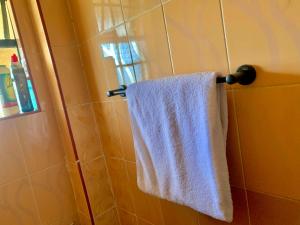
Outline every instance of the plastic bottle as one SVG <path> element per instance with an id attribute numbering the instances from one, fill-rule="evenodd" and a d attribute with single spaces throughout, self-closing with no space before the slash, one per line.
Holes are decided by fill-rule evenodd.
<path id="1" fill-rule="evenodd" d="M 19 109 L 15 93 L 13 86 L 13 83 L 11 78 L 9 69 L 4 65 L 0 65 L 0 95 L 1 109 L 0 111 L 1 117 L 6 116 L 13 115 L 19 113 Z"/>
<path id="2" fill-rule="evenodd" d="M 34 111 L 34 108 L 32 103 L 31 100 L 28 86 L 27 79 L 24 69 L 18 60 L 18 58 L 14 53 L 11 58 L 11 75 L 15 82 L 15 86 L 16 90 L 18 103 L 19 107 L 22 112 L 29 112 Z"/>

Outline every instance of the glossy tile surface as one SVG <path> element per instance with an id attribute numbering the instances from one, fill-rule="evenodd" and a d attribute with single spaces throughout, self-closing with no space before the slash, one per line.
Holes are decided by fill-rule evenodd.
<path id="1" fill-rule="evenodd" d="M 121 141 L 124 153 L 124 157 L 125 159 L 130 161 L 135 162 L 135 153 L 133 139 L 131 127 L 129 114 L 128 109 L 127 101 L 115 101 L 114 104 L 118 121 L 121 140 Z"/>
<path id="2" fill-rule="evenodd" d="M 299 192 L 300 179 L 299 175 L 300 171 L 299 151 L 300 141 L 298 133 L 298 125 L 300 121 L 299 105 L 298 105 L 300 94 L 300 86 L 290 86 L 288 87 L 280 87 L 253 89 L 242 90 L 235 93 L 236 97 L 237 113 L 240 135 L 241 146 L 245 173 L 246 185 L 249 190 L 263 192 L 294 199 L 300 199 L 300 190 Z"/>
<path id="3" fill-rule="evenodd" d="M 265 195 L 252 192 L 248 192 L 248 196 L 250 213 L 251 224 L 256 225 L 267 224 L 278 225 L 287 224 L 292 225 L 296 225 L 300 224 L 300 213 L 299 215 L 300 207 L 300 202 L 293 201 L 286 199 L 278 198 Z"/>
<path id="4" fill-rule="evenodd" d="M 79 155 L 79 160 L 84 163 L 102 155 L 103 153 L 101 142 L 98 131 L 95 118 L 93 112 L 93 108 L 92 104 L 85 104 L 87 105 L 76 106 L 69 108 L 68 112 L 70 117 L 71 126 L 75 141 L 77 151 Z"/>
<path id="5" fill-rule="evenodd" d="M 108 164 L 109 172 L 111 177 L 114 193 L 118 207 L 130 212 L 135 212 L 135 211 L 133 203 L 133 195 L 129 181 L 129 178 L 127 173 L 126 162 L 122 160 L 112 159 L 108 159 Z"/>
<path id="6" fill-rule="evenodd" d="M 137 80 L 144 80 L 157 78 L 169 75 L 172 75 L 172 68 L 170 58 L 167 38 L 165 29 L 164 20 L 161 7 L 154 10 L 137 18 L 137 19 L 127 23 L 126 25 L 132 53 L 135 66 L 135 72 Z"/>
<path id="7" fill-rule="evenodd" d="M 107 103 L 98 103 L 94 105 L 96 117 L 102 140 L 102 143 L 104 147 L 104 151 L 107 156 L 114 157 L 122 158 L 123 157 L 123 153 L 122 149 L 120 136 L 117 118 L 113 104 L 109 102 L 105 102 Z"/>
<path id="8" fill-rule="evenodd" d="M 64 165 L 61 165 L 52 167 L 44 171 L 37 173 L 32 176 L 32 184 L 34 192 L 37 202 L 37 206 L 39 210 L 42 222 L 42 224 L 69 224 L 76 221 L 77 217 L 75 208 L 75 204 L 73 194 L 69 180 L 68 174 Z"/>
<path id="9" fill-rule="evenodd" d="M 160 6 L 160 0 L 121 0 L 123 8 L 125 20 L 127 20 L 131 18 L 142 14 L 152 9 L 153 7 Z"/>
<path id="10" fill-rule="evenodd" d="M 15 182 L 8 184 L 10 185 L 0 186 L 0 200 L 1 204 L 0 211 L 0 218 L 1 224 L 18 225 L 36 225 L 40 224 L 37 211 L 34 202 L 34 198 L 32 190 L 30 186 L 28 178 L 24 178 Z"/>
<path id="11" fill-rule="evenodd" d="M 26 170 L 24 160 L 24 156 L 22 152 L 21 145 L 18 138 L 17 133 L 14 122 L 8 120 L 6 121 L 0 121 L 0 144 L 1 148 L 0 155 L 0 163 L 1 167 L 0 174 L 0 184 L 3 184 L 25 176 L 26 176 Z"/>
<path id="12" fill-rule="evenodd" d="M 225 44 L 222 24 L 221 13 L 218 0 L 213 0 L 209 1 L 201 0 L 196 1 L 192 0 L 173 0 L 164 5 L 167 26 L 167 30 L 169 34 L 171 51 L 174 65 L 175 74 L 203 71 L 215 71 L 225 73 L 227 72 L 227 64 Z"/>
<path id="13" fill-rule="evenodd" d="M 93 213 L 94 217 L 96 217 L 100 215 L 110 208 L 114 205 L 112 189 L 110 184 L 106 166 L 105 161 L 103 157 L 97 159 L 82 165 L 83 174 L 86 185 L 89 198 Z"/>
<path id="14" fill-rule="evenodd" d="M 119 223 L 117 217 L 117 213 L 116 208 L 115 210 L 114 208 L 106 212 L 102 215 L 96 218 L 95 221 L 95 225 L 119 225 Z"/>
<path id="15" fill-rule="evenodd" d="M 59 133 L 54 116 L 45 112 L 35 114 L 26 116 L 27 117 L 21 117 L 16 119 L 16 124 L 18 133 L 20 140 L 24 153 L 29 172 L 36 172 L 58 163 L 63 162 L 63 150 L 62 145 L 60 141 Z"/>
<path id="16" fill-rule="evenodd" d="M 300 46 L 298 41 L 299 35 L 300 23 L 298 17 L 298 11 L 300 8 L 299 2 L 282 0 L 277 1 L 267 0 L 250 1 L 236 0 L 230 0 L 228 1 L 223 1 L 225 26 L 231 69 L 233 71 L 239 66 L 246 63 L 256 65 L 260 68 L 260 72 L 254 85 L 259 86 L 298 83 L 300 82 L 299 71 L 299 62 Z"/>
<path id="17" fill-rule="evenodd" d="M 46 24 L 48 34 L 50 38 L 51 44 L 55 46 L 60 46 L 75 45 L 77 41 L 75 37 L 73 25 L 71 22 L 70 12 L 69 12 L 67 0 L 39 0 L 42 7 L 43 14 Z"/>
<path id="18" fill-rule="evenodd" d="M 90 102 L 90 96 L 85 76 L 84 75 L 84 71 L 82 67 L 82 63 L 80 58 L 79 51 L 78 47 L 53 47 L 52 49 L 55 60 L 55 64 L 57 68 L 58 73 L 57 75 L 61 85 L 64 99 L 67 105 L 75 105 Z"/>

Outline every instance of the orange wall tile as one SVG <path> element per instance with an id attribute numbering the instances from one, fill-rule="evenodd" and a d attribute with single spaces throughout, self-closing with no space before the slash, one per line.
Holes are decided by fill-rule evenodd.
<path id="1" fill-rule="evenodd" d="M 73 192 L 65 166 L 64 149 L 59 132 L 59 127 L 55 116 L 52 91 L 49 87 L 49 82 L 45 74 L 45 70 L 41 47 L 36 34 L 37 34 L 33 20 L 31 0 L 12 0 L 20 30 L 19 31 L 22 38 L 25 52 L 27 56 L 27 60 L 36 89 L 42 111 L 32 114 L 0 121 L 0 187 L 0 200 L 1 204 L 0 215 L 0 224 L 6 224 L 17 225 L 24 224 L 28 225 L 47 224 L 66 224 L 77 223 L 77 213 L 74 202 L 74 197 Z"/>
<path id="2" fill-rule="evenodd" d="M 92 1 L 69 0 L 71 14 L 69 18 L 61 17 L 74 23 L 75 32 L 78 37 L 82 68 L 74 65 L 79 72 L 69 69 L 69 74 L 78 73 L 74 79 L 75 88 L 67 85 L 63 88 L 67 97 L 76 103 L 83 102 L 93 106 L 103 150 L 107 162 L 117 207 L 118 213 L 112 208 L 96 217 L 96 224 L 117 223 L 117 214 L 122 224 L 154 225 L 183 224 L 207 225 L 212 224 L 225 224 L 181 206 L 154 198 L 139 191 L 136 186 L 134 154 L 126 101 L 119 97 L 107 98 L 104 92 L 118 87 L 117 66 L 114 57 L 104 57 L 102 45 L 108 43 L 114 44 L 125 43 L 131 46 L 124 55 L 129 54 L 127 66 L 131 68 L 137 79 L 153 79 L 175 74 L 209 70 L 223 73 L 234 72 L 236 68 L 242 64 L 254 64 L 257 68 L 258 74 L 256 82 L 252 86 L 243 87 L 236 85 L 228 88 L 229 126 L 227 149 L 227 154 L 234 205 L 234 224 L 241 225 L 277 225 L 296 224 L 300 222 L 297 216 L 299 197 L 299 146 L 297 126 L 300 121 L 297 100 L 300 94 L 299 69 L 299 35 L 300 23 L 298 17 L 300 3 L 284 0 L 275 1 L 267 0 L 248 1 L 236 0 L 214 0 L 210 1 L 176 0 L 113 0 L 109 4 L 102 0 Z M 82 74 L 87 81 L 88 91 L 80 84 Z M 61 44 L 65 41 L 53 35 L 51 42 Z M 73 39 L 66 34 L 66 38 L 71 44 Z M 72 49 L 65 58 L 71 59 Z M 68 74 L 68 69 L 64 68 L 62 74 Z M 99 168 L 106 163 L 102 162 L 95 167 Z M 286 207 L 290 209 L 281 211 L 279 207 Z M 90 99 L 84 94 L 90 92 Z M 93 133 L 89 131 L 84 136 Z M 73 94 L 79 99 L 72 98 Z M 79 116 L 77 110 L 74 115 Z M 65 32 L 70 31 L 68 27 Z"/>

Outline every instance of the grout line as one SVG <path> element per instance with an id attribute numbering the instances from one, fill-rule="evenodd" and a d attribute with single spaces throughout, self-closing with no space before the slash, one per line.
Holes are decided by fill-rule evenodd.
<path id="1" fill-rule="evenodd" d="M 227 64 L 228 68 L 228 72 L 232 73 L 231 72 L 231 63 L 229 55 L 228 40 L 226 30 L 226 28 L 224 14 L 224 9 L 223 5 L 222 0 L 219 0 L 220 11 L 221 13 L 222 26 L 224 37 L 224 41 L 226 52 Z"/>
<path id="2" fill-rule="evenodd" d="M 32 177 L 30 175 L 27 162 L 25 156 L 24 150 L 22 145 L 21 144 L 21 139 L 19 134 L 17 130 L 17 128 L 15 122 L 13 123 L 14 129 L 14 131 L 16 135 L 17 140 L 16 141 L 20 149 L 20 151 L 22 155 L 23 161 L 25 168 L 25 172 L 27 176 L 28 181 L 30 186 L 32 197 L 33 197 L 34 207 L 37 214 L 38 219 L 40 224 L 42 224 L 41 213 L 39 209 L 38 204 L 34 190 L 32 182 Z"/>
<path id="3" fill-rule="evenodd" d="M 246 189 L 246 185 L 244 169 L 243 159 L 242 154 L 242 150 L 240 140 L 239 126 L 238 124 L 237 111 L 236 106 L 235 93 L 233 90 L 231 93 L 233 101 L 234 120 L 234 121 L 236 129 L 237 141 L 239 153 L 239 156 L 241 164 L 242 176 L 243 182 L 243 186 L 246 202 L 247 210 L 249 225 L 251 225 L 250 212 L 248 197 Z"/>
<path id="4" fill-rule="evenodd" d="M 171 64 L 173 76 L 175 73 L 175 69 L 174 64 L 172 51 L 170 37 L 168 30 L 168 26 L 166 16 L 164 3 L 163 5 L 161 1 L 162 13 L 163 13 L 164 25 L 167 38 L 168 46 L 169 55 L 169 59 Z"/>

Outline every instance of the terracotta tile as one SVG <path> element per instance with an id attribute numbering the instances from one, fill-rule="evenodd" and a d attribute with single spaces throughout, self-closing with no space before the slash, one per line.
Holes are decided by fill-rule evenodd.
<path id="1" fill-rule="evenodd" d="M 90 97 L 86 80 L 79 53 L 78 47 L 52 47 L 54 59 L 58 74 L 60 84 L 62 88 L 63 97 L 67 105 L 73 105 L 86 103 L 90 102 Z"/>
<path id="2" fill-rule="evenodd" d="M 300 224 L 300 202 L 293 201 L 281 198 L 273 197 L 249 191 L 248 194 L 248 198 L 250 211 L 251 225 L 270 225 L 268 224 L 276 225 L 281 225 L 285 224 L 292 225 L 296 225 Z"/>
<path id="3" fill-rule="evenodd" d="M 137 80 L 144 80 L 162 77 L 163 76 L 172 75 L 172 69 L 167 38 L 164 22 L 164 20 L 161 7 L 150 12 L 127 23 L 127 30 L 129 38 L 133 60 L 135 64 L 135 72 Z"/>
<path id="4" fill-rule="evenodd" d="M 300 1 L 288 2 L 283 0 L 277 1 L 248 1 L 238 0 L 234 1 L 223 1 L 224 16 L 226 31 L 226 35 L 232 72 L 243 63 L 252 64 L 262 68 L 259 72 L 257 79 L 253 85 L 256 86 L 265 86 L 270 85 L 300 83 L 299 68 L 299 52 L 300 46 L 299 42 L 300 34 L 300 28 L 298 20 L 298 10 L 300 6 Z"/>
<path id="5" fill-rule="evenodd" d="M 123 18 L 120 0 L 114 0 L 108 2 L 104 0 L 89 0 L 85 1 L 75 0 L 74 1 L 70 1 L 74 19 L 77 26 L 77 31 L 79 35 L 81 41 L 84 41 L 90 38 L 95 36 L 97 34 L 109 29 L 122 23 L 123 22 Z"/>
<path id="6" fill-rule="evenodd" d="M 69 116 L 76 146 L 80 161 L 85 162 L 93 159 L 102 155 L 103 153 L 102 147 L 96 122 L 93 111 L 93 107 L 92 104 L 84 104 L 86 105 L 75 106 L 68 109 Z"/>
<path id="7" fill-rule="evenodd" d="M 15 125 L 12 120 L 6 120 L 4 121 L 0 121 L 0 144 L 1 148 L 0 155 L 0 163 L 1 167 L 0 174 L 0 184 L 3 184 L 25 176 L 26 172 L 24 161 L 24 157 L 21 148 L 16 131 Z"/>
<path id="8" fill-rule="evenodd" d="M 62 146 L 56 121 L 54 117 L 52 112 L 41 112 L 36 114 L 28 115 L 25 117 L 20 117 L 16 119 L 17 130 L 19 135 L 21 144 L 25 155 L 26 163 L 30 172 L 35 172 L 64 161 L 64 151 Z"/>
<path id="9" fill-rule="evenodd" d="M 226 73 L 228 72 L 226 53 L 219 0 L 214 0 L 210 1 L 200 0 L 196 1 L 192 0 L 173 0 L 164 5 L 168 32 L 169 33 L 171 50 L 174 66 L 175 73 L 188 73 L 202 71 L 214 71 Z"/>
<path id="10" fill-rule="evenodd" d="M 114 191 L 114 193 L 118 207 L 125 209 L 127 211 L 132 212 L 136 211 L 134 209 L 131 188 L 129 181 L 129 180 L 126 169 L 126 164 L 123 160 L 109 159 L 108 158 L 107 164 L 108 162 L 108 167 L 111 178 Z"/>
<path id="11" fill-rule="evenodd" d="M 235 114 L 233 94 L 230 90 L 227 92 L 228 108 L 228 125 L 227 146 L 227 158 L 229 173 L 230 180 L 230 184 L 236 187 L 243 188 L 244 188 L 244 183 L 243 172 L 241 154 L 239 146 L 239 139 L 237 127 L 237 124 L 235 120 Z"/>
<path id="12" fill-rule="evenodd" d="M 72 45 L 76 44 L 75 34 L 71 20 L 70 15 L 69 9 L 66 0 L 41 0 L 40 3 L 42 8 L 43 16 L 45 20 L 46 26 L 47 31 L 50 39 L 51 45 L 56 46 L 61 46 Z"/>
<path id="13" fill-rule="evenodd" d="M 239 127 L 240 137 L 246 184 L 248 190 L 263 192 L 283 196 L 294 199 L 300 199 L 300 178 L 299 174 L 300 170 L 299 151 L 300 141 L 298 133 L 300 119 L 299 108 L 300 86 L 289 86 L 287 87 L 261 88 L 236 91 L 237 115 Z"/>
<path id="14" fill-rule="evenodd" d="M 72 187 L 70 183 L 68 174 L 64 165 L 60 165 L 58 166 L 52 167 L 41 172 L 35 173 L 32 177 L 32 184 L 33 188 L 40 214 L 41 219 L 43 224 L 70 224 L 77 220 L 77 216 L 74 198 Z"/>
<path id="15" fill-rule="evenodd" d="M 96 218 L 95 219 L 95 225 L 119 225 L 119 223 L 117 217 L 117 213 L 116 209 L 112 209 L 110 210 L 104 214 Z"/>
<path id="16" fill-rule="evenodd" d="M 112 103 L 108 102 L 105 103 L 95 104 L 94 103 L 96 118 L 100 132 L 104 151 L 107 156 L 113 157 L 117 157 L 122 158 L 123 156 L 122 147 L 120 137 L 119 129 L 115 111 Z"/>
<path id="17" fill-rule="evenodd" d="M 137 16 L 151 9 L 156 6 L 160 6 L 160 0 L 121 0 L 123 8 L 125 20 L 127 20 L 135 16 Z"/>
<path id="18" fill-rule="evenodd" d="M 83 214 L 87 216 L 89 215 L 88 207 L 87 204 L 87 200 L 84 194 L 84 191 L 82 182 L 79 171 L 78 165 L 73 163 L 68 163 L 67 166 L 68 171 L 71 183 L 73 188 L 77 210 Z"/>
<path id="19" fill-rule="evenodd" d="M 96 217 L 101 214 L 114 205 L 114 201 L 108 174 L 105 163 L 105 159 L 102 157 L 82 165 L 82 169 L 85 182 L 89 198 L 93 213 L 94 217 Z"/>
<path id="20" fill-rule="evenodd" d="M 129 214 L 129 213 L 122 210 L 119 210 L 119 214 L 120 220 L 122 225 L 137 225 L 137 219 L 135 215 L 133 214 Z"/>
<path id="21" fill-rule="evenodd" d="M 236 225 L 249 225 L 249 219 L 247 205 L 245 190 L 237 188 L 232 188 L 232 195 L 234 211 L 233 212 L 233 222 L 229 224 Z M 199 214 L 199 225 L 226 225 L 229 223 L 218 220 L 212 218 L 203 214 Z"/>
<path id="22" fill-rule="evenodd" d="M 136 211 L 137 216 L 150 222 L 155 225 L 159 225 L 163 224 L 163 217 L 161 209 L 161 207 L 159 199 L 150 195 L 144 193 L 138 189 L 137 182 L 136 171 L 136 167 L 135 163 L 127 162 L 127 168 L 129 176 L 131 189 L 133 193 L 133 199 Z"/>
<path id="23" fill-rule="evenodd" d="M 34 199 L 33 195 L 28 179 L 22 179 L 4 186 L 0 186 L 0 200 L 1 204 L 0 211 L 1 224 L 18 225 L 24 224 L 29 225 L 39 225 L 40 223 L 38 219 L 38 215 L 36 209 L 34 205 Z"/>
<path id="24" fill-rule="evenodd" d="M 170 202 L 165 200 L 160 200 L 163 214 L 164 222 L 165 225 L 187 225 L 185 224 L 192 225 L 198 225 L 198 213 L 195 211 L 187 207 Z"/>
<path id="25" fill-rule="evenodd" d="M 118 120 L 120 133 L 121 141 L 124 153 L 124 157 L 125 159 L 130 161 L 135 162 L 135 152 L 131 127 L 129 114 L 128 110 L 127 101 L 115 101 L 114 104 L 116 112 L 116 115 Z"/>

